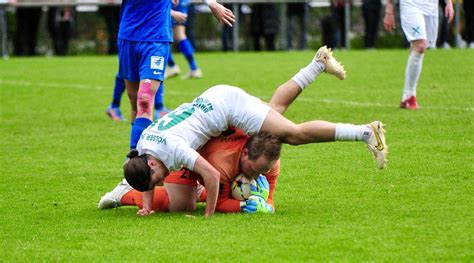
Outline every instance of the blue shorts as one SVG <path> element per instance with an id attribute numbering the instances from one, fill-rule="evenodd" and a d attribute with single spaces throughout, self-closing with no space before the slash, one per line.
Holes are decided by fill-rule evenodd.
<path id="1" fill-rule="evenodd" d="M 190 0 L 180 0 L 178 4 L 178 5 L 172 7 L 172 10 L 180 12 L 185 14 L 188 15 L 189 8 L 190 4 Z M 186 25 L 186 21 L 182 24 L 177 23 L 173 18 L 172 21 L 172 26 L 181 25 L 187 26 Z"/>
<path id="2" fill-rule="evenodd" d="M 131 82 L 138 82 L 144 79 L 149 79 L 163 81 L 167 62 L 170 52 L 170 42 L 141 42 L 118 39 L 119 67 L 118 76 Z"/>

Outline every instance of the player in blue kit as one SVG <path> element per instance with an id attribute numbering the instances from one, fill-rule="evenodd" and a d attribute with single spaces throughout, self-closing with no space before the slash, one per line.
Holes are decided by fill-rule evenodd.
<path id="1" fill-rule="evenodd" d="M 171 11 L 172 4 L 177 4 L 177 0 L 167 1 L 124 0 L 122 4 L 118 38 L 119 60 L 119 71 L 118 76 L 125 80 L 125 85 L 131 106 L 132 125 L 130 141 L 130 148 L 134 149 L 143 130 L 151 124 L 154 98 L 158 87 L 163 83 L 167 60 L 170 53 L 170 43 L 172 42 Z M 215 17 L 221 22 L 231 25 L 235 20 L 232 12 L 215 1 L 216 0 L 206 1 Z"/>
<path id="2" fill-rule="evenodd" d="M 170 1 L 123 0 L 122 4 L 118 38 L 119 62 L 119 68 L 118 77 L 125 79 L 125 85 L 131 106 L 131 118 L 132 126 L 130 143 L 130 147 L 134 148 L 143 129 L 147 127 L 151 123 L 154 97 L 156 92 L 164 79 L 164 74 L 172 40 L 171 21 L 170 13 L 172 4 Z"/>
<path id="3" fill-rule="evenodd" d="M 112 103 L 106 108 L 106 113 L 112 120 L 117 121 L 126 121 L 121 112 L 120 108 L 121 98 L 125 90 L 125 84 L 124 79 L 117 74 L 115 80 L 114 86 Z M 164 91 L 164 86 L 162 82 L 155 96 L 154 103 L 154 108 L 155 110 L 154 115 L 154 119 L 158 119 L 170 111 L 168 108 L 164 107 L 163 95 Z M 171 14 L 173 21 L 177 21 L 182 24 L 186 19 L 186 15 L 184 13 L 178 12 L 172 10 Z"/>

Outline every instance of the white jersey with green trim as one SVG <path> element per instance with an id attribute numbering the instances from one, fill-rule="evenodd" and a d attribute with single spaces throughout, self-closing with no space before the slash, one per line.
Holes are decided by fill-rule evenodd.
<path id="1" fill-rule="evenodd" d="M 198 155 L 196 151 L 201 147 L 212 137 L 217 136 L 230 127 L 236 127 L 251 135 L 259 131 L 269 110 L 268 106 L 259 99 L 248 94 L 240 88 L 226 85 L 219 85 L 210 88 L 194 99 L 192 103 L 185 103 L 156 121 L 143 131 L 137 146 L 139 154 L 149 154 L 162 161 L 169 170 L 179 170 L 183 165 L 192 170 Z"/>

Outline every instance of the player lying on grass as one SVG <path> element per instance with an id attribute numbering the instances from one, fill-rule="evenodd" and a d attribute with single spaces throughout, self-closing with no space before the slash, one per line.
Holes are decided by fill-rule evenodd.
<path id="1" fill-rule="evenodd" d="M 143 192 L 143 208 L 139 210 L 139 215 L 147 215 L 153 213 L 152 206 L 155 185 L 163 182 L 164 178 L 173 170 L 180 170 L 183 165 L 187 168 L 196 172 L 202 176 L 207 192 L 205 215 L 209 216 L 213 214 L 216 207 L 220 172 L 195 151 L 204 145 L 211 137 L 216 136 L 230 127 L 236 127 L 250 135 L 260 132 L 268 132 L 280 138 L 283 143 L 296 145 L 319 142 L 340 141 L 361 141 L 365 142 L 374 155 L 379 168 L 384 168 L 386 161 L 387 150 L 382 122 L 378 121 L 365 125 L 339 124 L 318 120 L 297 124 L 293 123 L 259 99 L 248 94 L 240 88 L 224 85 L 218 85 L 209 89 L 196 98 L 190 103 L 185 103 L 152 124 L 144 130 L 137 145 L 137 151 L 132 151 L 128 154 L 129 159 L 124 165 L 124 175 L 127 181 L 134 189 Z M 302 69 L 290 80 L 285 83 L 276 90 L 270 104 L 290 102 L 323 71 L 332 74 L 341 79 L 345 79 L 345 72 L 341 64 L 332 57 L 332 52 L 325 47 L 321 47 L 318 51 L 313 61 L 306 67 Z"/>
<path id="2" fill-rule="evenodd" d="M 237 129 L 229 129 L 220 135 L 209 140 L 203 148 L 199 150 L 199 154 L 204 158 L 220 172 L 219 192 L 216 211 L 221 212 L 253 212 L 274 213 L 273 194 L 280 168 L 278 160 L 281 148 L 281 144 L 276 136 L 266 133 L 260 133 L 251 137 Z M 152 210 L 161 212 L 194 211 L 196 207 L 196 199 L 200 196 L 202 201 L 205 196 L 205 189 L 202 194 L 197 193 L 198 180 L 203 185 L 202 177 L 190 170 L 184 168 L 179 171 L 173 171 L 164 179 L 164 186 L 155 187 Z M 112 208 L 120 206 L 134 206 L 143 207 L 142 193 L 134 189 L 123 179 L 115 189 L 105 195 L 100 199 L 98 207 L 102 209 Z M 242 172 L 249 178 L 255 178 L 259 184 L 258 189 L 253 189 L 251 194 L 256 197 L 252 200 L 242 201 L 233 199 L 231 193 L 231 183 Z M 258 179 L 261 173 L 265 175 Z"/>

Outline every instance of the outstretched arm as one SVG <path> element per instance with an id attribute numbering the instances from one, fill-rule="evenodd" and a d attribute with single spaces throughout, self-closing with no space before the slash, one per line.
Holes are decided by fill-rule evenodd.
<path id="1" fill-rule="evenodd" d="M 216 207 L 218 195 L 220 174 L 212 165 L 201 156 L 199 156 L 195 162 L 193 171 L 194 171 L 201 175 L 204 180 L 207 196 L 206 201 L 205 216 L 211 216 L 214 212 Z"/>
<path id="2" fill-rule="evenodd" d="M 445 10 L 445 16 L 448 20 L 449 23 L 451 23 L 454 17 L 454 12 L 452 0 L 445 0 L 446 2 L 446 6 L 444 12 Z"/>
<path id="3" fill-rule="evenodd" d="M 384 19 L 383 21 L 385 30 L 389 31 L 390 32 L 394 29 L 396 28 L 394 14 L 394 9 L 393 0 L 388 0 L 386 6 L 385 12 Z"/>
<path id="4" fill-rule="evenodd" d="M 203 2 L 207 4 L 211 10 L 211 11 L 216 18 L 220 23 L 223 23 L 231 27 L 232 27 L 232 25 L 235 21 L 235 17 L 232 11 L 229 9 L 220 4 L 215 0 L 203 0 Z"/>
<path id="5" fill-rule="evenodd" d="M 152 214 L 155 212 L 152 207 L 153 207 L 154 189 L 148 191 L 142 192 L 142 198 L 143 206 L 137 213 L 138 215 L 143 216 L 147 216 Z"/>

